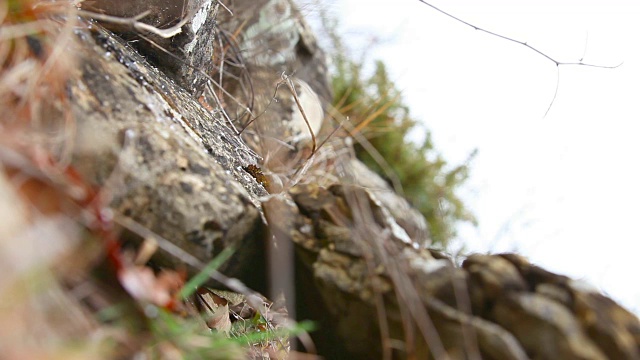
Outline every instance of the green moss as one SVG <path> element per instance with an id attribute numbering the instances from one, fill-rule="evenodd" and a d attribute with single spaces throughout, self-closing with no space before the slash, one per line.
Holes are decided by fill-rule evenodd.
<path id="1" fill-rule="evenodd" d="M 469 164 L 475 153 L 470 154 L 468 162 L 451 167 L 435 148 L 428 129 L 423 143 L 415 143 L 407 139 L 408 134 L 415 129 L 420 129 L 418 121 L 411 116 L 408 106 L 404 104 L 400 92 L 390 80 L 385 65 L 378 60 L 375 64 L 375 70 L 371 76 L 362 76 L 363 64 L 338 56 L 333 76 L 334 106 L 353 123 L 355 128 L 352 132 L 361 133 L 382 156 L 401 184 L 405 196 L 426 218 L 430 228 L 431 237 L 434 242 L 443 246 L 456 235 L 456 224 L 462 220 L 476 224 L 475 218 L 466 207 L 457 192 L 467 179 L 469 174 Z M 385 170 L 362 145 L 356 145 L 357 156 L 366 164 L 383 177 L 389 178 Z"/>

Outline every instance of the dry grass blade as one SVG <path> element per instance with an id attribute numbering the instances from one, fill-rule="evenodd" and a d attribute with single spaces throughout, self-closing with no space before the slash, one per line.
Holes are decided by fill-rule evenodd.
<path id="1" fill-rule="evenodd" d="M 223 116 L 228 122 L 230 126 L 237 134 L 241 134 L 259 115 L 254 117 L 252 112 L 251 105 L 246 106 L 243 102 L 238 99 L 221 85 L 222 84 L 211 77 L 211 76 L 200 69 L 186 62 L 178 56 L 172 53 L 149 38 L 139 33 L 138 36 L 160 51 L 173 58 L 184 65 L 192 68 L 209 80 L 206 87 L 207 94 L 212 96 L 214 101 L 213 102 L 218 105 L 218 109 L 222 112 Z M 220 95 L 217 94 L 216 90 L 212 88 L 212 83 L 221 94 L 227 97 L 244 109 L 251 116 L 255 118 L 248 123 L 248 124 L 244 126 L 242 130 L 238 132 L 232 120 L 229 116 L 223 105 L 224 105 Z M 251 86 L 250 77 L 248 81 Z M 219 70 L 224 68 L 220 67 Z"/>
<path id="2" fill-rule="evenodd" d="M 416 289 L 403 266 L 395 260 L 399 257 L 398 250 L 390 237 L 388 230 L 384 231 L 378 227 L 373 220 L 374 218 L 368 199 L 364 198 L 357 192 L 346 192 L 347 200 L 354 216 L 354 223 L 355 233 L 354 240 L 363 252 L 368 268 L 369 274 L 374 275 L 377 264 L 373 263 L 376 258 L 387 271 L 394 285 L 394 293 L 398 300 L 404 327 L 406 353 L 411 354 L 415 351 L 413 347 L 415 343 L 414 325 L 418 327 L 420 334 L 429 346 L 429 350 L 436 359 L 448 359 L 447 354 L 436 330 L 424 306 Z M 384 328 L 386 321 L 385 306 L 382 299 L 377 299 L 376 303 L 380 324 Z M 382 331 L 383 340 L 389 347 L 388 336 L 384 335 L 386 331 Z M 386 358 L 390 359 L 390 348 L 385 350 Z"/>
<path id="3" fill-rule="evenodd" d="M 303 118 L 309 132 L 310 136 L 312 140 L 312 155 L 315 154 L 317 148 L 316 143 L 316 137 L 313 129 L 306 114 L 304 107 L 301 105 L 300 100 L 293 84 L 290 78 L 283 73 L 282 76 L 282 80 L 286 83 L 288 87 Z"/>
<path id="4" fill-rule="evenodd" d="M 217 270 L 221 265 L 231 257 L 236 250 L 231 246 L 224 249 L 221 253 L 212 260 L 196 275 L 189 280 L 184 286 L 178 295 L 183 299 L 185 299 L 190 296 L 202 285 L 210 278 L 210 274 Z"/>
<path id="5" fill-rule="evenodd" d="M 177 246 L 170 241 L 153 232 L 132 219 L 124 216 L 116 215 L 115 220 L 117 223 L 144 238 L 152 238 L 157 242 L 159 247 L 184 263 L 196 269 L 205 269 L 206 265 L 192 255 Z M 246 296 L 251 306 L 260 310 L 260 304 L 257 299 L 261 298 L 258 294 L 250 289 L 240 281 L 236 279 L 230 278 L 212 269 L 208 269 L 207 274 L 209 278 L 221 283 L 230 289 Z"/>
<path id="6" fill-rule="evenodd" d="M 376 119 L 376 117 L 385 112 L 400 98 L 401 94 L 396 94 L 392 99 L 381 106 L 374 111 L 370 113 L 367 117 L 358 123 L 353 130 L 352 134 L 360 132 L 368 126 L 372 121 Z"/>
<path id="7" fill-rule="evenodd" d="M 335 118 L 341 118 L 340 127 L 344 127 L 350 134 L 353 134 L 355 141 L 362 146 L 383 170 L 387 178 L 391 181 L 393 188 L 398 194 L 403 195 L 404 193 L 402 184 L 398 176 L 394 171 L 389 164 L 375 147 L 362 135 L 361 131 L 355 131 L 355 126 L 340 112 L 342 111 L 331 106 L 329 114 Z"/>
<path id="8" fill-rule="evenodd" d="M 80 215 L 79 204 L 89 193 L 72 181 L 66 171 L 75 124 L 70 116 L 65 85 L 74 63 L 69 50 L 74 48 L 75 40 L 72 31 L 76 23 L 74 18 L 69 16 L 75 10 L 68 1 L 1 1 L 0 7 L 0 106 L 2 113 L 0 120 L 0 210 L 2 221 L 0 241 L 0 260 L 3 276 L 0 282 L 0 295 L 3 305 L 0 311 L 0 347 L 5 358 L 36 358 L 62 356 L 81 357 L 92 355 L 98 358 L 109 356 L 110 350 L 100 338 L 99 328 L 77 296 L 67 288 L 72 278 L 82 277 L 96 258 L 95 250 L 82 249 L 84 221 Z M 62 15 L 54 20 L 53 13 Z"/>

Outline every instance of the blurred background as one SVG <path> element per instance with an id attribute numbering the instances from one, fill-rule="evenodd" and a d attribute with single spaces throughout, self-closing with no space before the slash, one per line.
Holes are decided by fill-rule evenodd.
<path id="1" fill-rule="evenodd" d="M 427 141 L 431 147 L 426 158 L 440 157 L 446 161 L 442 173 L 467 165 L 454 192 L 477 223 L 460 213 L 443 244 L 452 253 L 516 251 L 545 268 L 588 282 L 636 313 L 640 313 L 640 287 L 635 285 L 640 249 L 638 222 L 640 198 L 638 161 L 640 126 L 640 21 L 640 5 L 627 1 L 440 1 L 431 3 L 450 14 L 483 29 L 529 44 L 544 56 L 524 46 L 477 30 L 440 13 L 417 0 L 387 1 L 334 0 L 330 1 L 300 0 L 301 9 L 323 36 L 324 45 L 332 49 L 334 66 L 343 62 L 342 55 L 361 66 L 359 75 L 366 78 L 380 69 L 375 62 L 381 60 L 388 78 L 416 123 L 404 136 L 419 147 Z M 614 66 L 623 64 L 614 69 L 574 65 L 557 66 L 544 54 L 559 62 Z M 337 49 L 330 39 L 332 34 L 343 40 Z"/>

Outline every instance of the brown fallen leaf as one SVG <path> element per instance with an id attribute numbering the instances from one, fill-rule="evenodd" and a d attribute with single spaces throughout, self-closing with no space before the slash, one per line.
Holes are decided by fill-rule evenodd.
<path id="1" fill-rule="evenodd" d="M 168 308 L 173 308 L 177 305 L 174 300 L 177 293 L 184 284 L 184 275 L 178 272 L 165 270 L 156 276 L 151 268 L 144 266 L 129 265 L 122 268 L 118 273 L 118 277 L 122 285 L 129 294 L 134 298 L 141 301 L 146 301 L 158 306 Z"/>
<path id="2" fill-rule="evenodd" d="M 231 324 L 229 310 L 229 302 L 224 298 L 205 288 L 199 288 L 197 292 L 197 306 L 203 315 L 207 326 L 211 329 L 215 329 L 228 335 L 231 328 Z"/>

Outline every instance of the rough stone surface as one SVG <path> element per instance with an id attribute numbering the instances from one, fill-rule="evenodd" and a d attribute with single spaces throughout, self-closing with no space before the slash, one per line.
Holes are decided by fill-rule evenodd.
<path id="1" fill-rule="evenodd" d="M 263 166 L 269 174 L 279 178 L 276 182 L 287 182 L 289 176 L 310 153 L 297 151 L 312 146 L 311 137 L 294 97 L 294 91 L 304 106 L 305 115 L 314 130 L 320 128 L 323 116 L 321 108 L 332 101 L 325 54 L 318 46 L 311 30 L 291 0 L 272 0 L 266 1 L 234 0 L 227 3 L 233 12 L 233 16 L 226 12 L 220 11 L 220 34 L 230 50 L 225 55 L 228 65 L 224 72 L 213 76 L 220 79 L 226 92 L 219 95 L 230 117 L 238 123 L 237 127 L 244 129 L 243 137 L 264 159 Z M 287 83 L 291 80 L 292 90 Z"/>
<path id="2" fill-rule="evenodd" d="M 388 183 L 359 160 L 355 159 L 350 159 L 348 166 L 353 182 L 356 184 L 367 188 L 372 195 L 382 203 L 396 220 L 399 225 L 405 230 L 412 240 L 422 245 L 428 245 L 430 242 L 428 226 L 425 218 L 419 211 L 412 207 L 406 199 L 400 196 L 390 187 Z"/>
<path id="3" fill-rule="evenodd" d="M 281 186 L 282 192 L 267 197 L 261 185 L 245 169 L 259 160 L 223 119 L 219 107 L 210 112 L 194 99 L 194 89 L 184 90 L 111 35 L 96 27 L 92 33 L 80 33 L 85 59 L 70 90 L 79 126 L 75 162 L 92 181 L 107 187 L 115 210 L 141 223 L 201 260 L 207 260 L 224 246 L 241 241 L 241 253 L 250 252 L 260 219 L 260 204 L 273 237 L 295 244 L 297 253 L 296 282 L 300 318 L 319 319 L 322 329 L 313 334 L 321 354 L 327 358 L 390 358 L 451 359 L 640 359 L 640 321 L 610 299 L 566 277 L 546 271 L 513 254 L 469 256 L 460 267 L 449 257 L 429 249 L 426 223 L 407 203 L 354 160 L 336 154 L 323 170 L 328 175 L 321 185 L 302 179 L 297 186 Z M 229 94 L 243 95 L 247 79 L 252 85 L 251 96 L 259 123 L 244 136 L 264 157 L 269 171 L 283 171 L 291 164 L 273 155 L 284 148 L 294 156 L 304 151 L 267 140 L 271 131 L 293 116 L 290 95 L 273 95 L 284 70 L 307 82 L 321 97 L 330 95 L 323 55 L 293 4 L 287 0 L 236 0 L 227 4 L 237 16 L 221 18 L 220 39 L 238 54 L 248 55 L 236 70 L 237 83 L 226 82 Z M 221 101 L 240 122 L 243 115 L 242 103 L 232 104 L 229 95 Z"/>
<path id="4" fill-rule="evenodd" d="M 385 352 L 381 338 L 404 339 L 406 348 L 392 352 L 399 357 L 467 358 L 476 355 L 489 359 L 564 358 L 635 358 L 639 357 L 638 319 L 604 296 L 577 288 L 570 279 L 541 269 L 514 255 L 470 256 L 460 268 L 446 257 L 424 248 L 430 243 L 425 220 L 378 177 L 355 160 L 339 156 L 336 151 L 333 165 L 324 169 L 336 175 L 321 184 L 302 184 L 262 204 L 275 235 L 289 239 L 297 245 L 301 272 L 308 271 L 317 288 L 299 296 L 312 303 L 307 309 L 318 309 L 319 314 L 307 313 L 329 328 L 315 337 L 328 343 L 318 345 L 328 358 L 345 357 L 330 333 L 340 334 L 351 357 L 378 358 Z M 320 94 L 327 85 L 321 54 L 304 23 L 290 17 L 295 12 L 287 0 L 248 1 L 238 0 L 231 3 L 238 17 L 222 20 L 222 27 L 238 34 L 238 47 L 248 56 L 245 64 L 257 90 L 256 98 L 260 124 L 267 128 L 287 117 L 287 112 L 272 104 L 272 90 L 280 80 L 278 74 L 291 71 L 305 80 Z M 324 312 L 333 314 L 328 322 Z M 276 115 L 270 118 L 267 108 Z"/>
<path id="5" fill-rule="evenodd" d="M 248 165 L 256 163 L 257 157 L 224 122 L 219 113 L 207 111 L 188 93 L 150 65 L 131 48 L 98 26 L 91 31 L 80 33 L 83 60 L 70 90 L 78 126 L 75 163 L 90 180 L 99 185 L 105 185 L 116 212 L 132 219 L 172 242 L 202 261 L 207 261 L 229 244 L 247 248 L 256 247 L 256 228 L 260 222 L 259 197 L 266 194 L 264 188 L 245 170 Z"/>
<path id="6" fill-rule="evenodd" d="M 327 309 L 333 316 L 332 329 L 345 339 L 347 349 L 357 358 L 379 358 L 383 352 L 379 338 L 382 324 L 386 323 L 386 336 L 407 341 L 409 336 L 414 337 L 413 347 L 393 353 L 399 357 L 414 356 L 421 358 L 466 358 L 478 355 L 485 359 L 637 359 L 639 355 L 638 319 L 608 298 L 577 285 L 569 278 L 546 271 L 513 254 L 469 256 L 461 268 L 446 259 L 436 259 L 425 249 L 413 246 L 394 236 L 390 223 L 381 222 L 372 214 L 363 224 L 355 209 L 367 202 L 372 213 L 377 211 L 371 194 L 365 190 L 339 185 L 326 189 L 313 185 L 300 185 L 291 190 L 292 202 L 281 197 L 272 198 L 263 205 L 267 213 L 281 212 L 287 221 L 275 236 L 285 236 L 299 246 L 305 266 L 298 270 L 309 269 Z M 384 305 L 385 323 L 380 323 L 380 315 L 376 310 L 380 300 Z M 420 330 L 421 320 L 433 324 L 432 332 Z M 404 325 L 408 321 L 413 324 L 413 336 Z M 319 345 L 332 356 L 331 349 Z"/>
<path id="7" fill-rule="evenodd" d="M 220 27 L 227 33 L 231 35 L 236 34 L 235 42 L 243 57 L 247 68 L 251 71 L 256 71 L 261 68 L 273 74 L 277 83 L 282 73 L 292 74 L 308 83 L 313 90 L 325 101 L 330 101 L 332 96 L 329 84 L 326 55 L 319 47 L 311 29 L 295 5 L 291 0 L 232 0 L 225 3 L 233 12 L 233 17 L 226 12 L 220 12 Z M 256 94 L 262 96 L 270 96 L 265 94 Z"/>
<path id="8" fill-rule="evenodd" d="M 174 36 L 166 38 L 158 35 L 133 29 L 129 26 L 106 21 L 100 23 L 115 31 L 145 56 L 150 61 L 160 68 L 160 70 L 193 95 L 200 96 L 204 91 L 207 83 L 217 64 L 213 61 L 214 49 L 218 47 L 217 43 L 215 22 L 219 6 L 216 0 L 159 0 L 143 1 L 137 0 L 127 1 L 93 0 L 80 4 L 84 9 L 121 18 L 132 18 L 147 12 L 147 15 L 137 20 L 146 24 L 154 26 L 160 29 L 165 29 L 180 23 L 183 19 L 187 21 L 180 27 L 180 32 Z"/>

